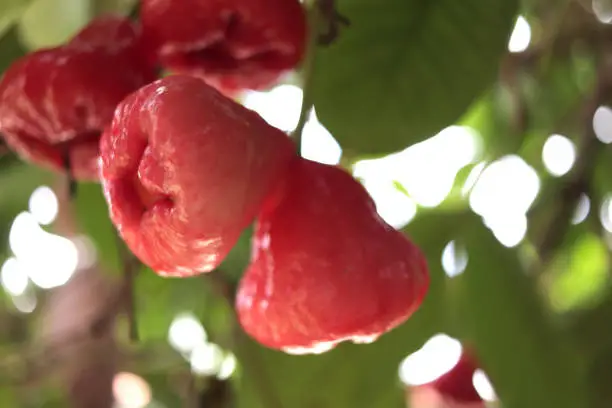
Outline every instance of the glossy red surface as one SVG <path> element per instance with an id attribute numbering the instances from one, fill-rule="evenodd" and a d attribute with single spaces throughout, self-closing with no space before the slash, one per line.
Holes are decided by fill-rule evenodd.
<path id="1" fill-rule="evenodd" d="M 428 289 L 429 277 L 425 257 L 407 237 L 384 222 L 377 214 L 374 203 L 364 188 L 350 175 L 340 168 L 300 159 L 295 159 L 284 190 L 269 202 L 257 221 L 253 245 L 252 262 L 241 281 L 236 302 L 239 319 L 245 331 L 262 344 L 291 353 L 311 353 L 322 352 L 342 341 L 369 342 L 405 321 L 420 305 Z"/>
<path id="2" fill-rule="evenodd" d="M 174 72 L 199 76 L 224 93 L 230 94 L 243 89 L 261 89 L 272 85 L 283 73 L 294 68 L 300 62 L 305 50 L 307 27 L 304 9 L 298 0 L 194 0 L 186 1 L 164 0 L 142 0 L 140 13 L 146 37 L 157 53 L 162 66 Z"/>
<path id="3" fill-rule="evenodd" d="M 260 116 L 227 98 L 197 78 L 185 76 L 169 76 L 144 87 L 123 101 L 117 109 L 110 132 L 104 134 L 101 144 L 101 166 L 104 191 L 109 205 L 111 218 L 134 253 L 160 275 L 187 276 L 210 271 L 218 266 L 237 240 L 242 231 L 253 221 L 266 196 L 283 177 L 295 149 L 293 142 L 281 131 L 268 125 Z"/>
<path id="4" fill-rule="evenodd" d="M 110 124 L 115 107 L 125 96 L 154 79 L 155 75 L 153 68 L 144 62 L 141 54 L 140 29 L 128 20 L 119 17 L 105 16 L 93 21 L 65 46 L 41 50 L 29 54 L 15 62 L 5 73 L 0 83 L 0 130 L 9 146 L 15 150 L 25 159 L 58 170 L 63 170 L 68 158 L 73 175 L 80 179 L 98 179 L 97 163 L 99 138 L 104 128 Z"/>

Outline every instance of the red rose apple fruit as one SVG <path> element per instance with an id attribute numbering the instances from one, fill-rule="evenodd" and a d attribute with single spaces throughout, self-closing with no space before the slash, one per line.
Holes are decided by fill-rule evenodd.
<path id="1" fill-rule="evenodd" d="M 236 302 L 238 316 L 244 330 L 263 345 L 294 354 L 317 353 L 332 349 L 337 343 L 348 340 L 358 343 L 370 342 L 405 321 L 421 304 L 429 285 L 429 276 L 425 258 L 419 249 L 403 234 L 390 226 L 378 216 L 374 203 L 364 188 L 350 175 L 340 168 L 301 159 L 293 160 L 283 191 L 271 197 L 259 216 L 256 224 L 251 263 L 240 282 Z"/>
<path id="2" fill-rule="evenodd" d="M 283 176 L 295 150 L 293 142 L 281 131 L 268 125 L 260 116 L 224 96 L 201 80 L 194 77 L 176 75 L 164 78 L 144 87 L 127 98 L 118 106 L 110 131 L 103 136 L 101 143 L 101 176 L 111 218 L 129 247 L 145 263 L 162 276 L 188 276 L 210 271 L 218 266 L 237 240 L 242 231 L 253 221 L 265 198 Z"/>
<path id="3" fill-rule="evenodd" d="M 98 178 L 98 148 L 100 135 L 105 127 L 110 124 L 116 105 L 127 95 L 155 78 L 153 67 L 144 61 L 142 53 L 140 27 L 121 17 L 105 16 L 94 20 L 70 42 L 64 46 L 39 50 L 29 54 L 15 62 L 5 73 L 0 83 L 0 130 L 9 146 L 25 159 L 58 170 L 64 170 L 68 165 L 73 178 L 93 180 Z"/>
<path id="4" fill-rule="evenodd" d="M 261 89 L 272 85 L 283 73 L 296 67 L 304 54 L 307 34 L 306 14 L 299 0 L 190 0 L 186 1 L 166 0 L 141 0 L 140 14 L 145 35 L 155 51 L 162 66 L 173 72 L 198 76 L 228 95 L 244 89 Z"/>
<path id="5" fill-rule="evenodd" d="M 451 403 L 468 404 L 483 402 L 483 401 L 473 384 L 473 378 L 474 374 L 479 367 L 470 355 L 463 353 L 457 364 L 449 371 L 432 382 L 423 386 L 434 388 L 443 398 Z"/>

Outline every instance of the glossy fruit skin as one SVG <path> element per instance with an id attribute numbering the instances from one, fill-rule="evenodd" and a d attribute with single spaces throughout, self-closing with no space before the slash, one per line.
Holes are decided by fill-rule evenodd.
<path id="1" fill-rule="evenodd" d="M 468 404 L 484 402 L 473 385 L 473 378 L 475 371 L 479 368 L 472 354 L 464 353 L 456 365 L 449 371 L 431 383 L 427 385 L 437 390 L 443 398 L 452 403 Z"/>
<path id="2" fill-rule="evenodd" d="M 127 98 L 117 108 L 110 132 L 105 133 L 101 142 L 101 172 L 104 191 L 109 206 L 111 219 L 132 251 L 146 264 L 162 276 L 189 276 L 210 271 L 217 267 L 236 242 L 241 233 L 254 219 L 268 193 L 281 179 L 295 151 L 294 143 L 281 131 L 268 125 L 260 116 L 224 96 L 198 78 L 177 75 L 164 78 L 144 87 Z"/>
<path id="3" fill-rule="evenodd" d="M 251 263 L 240 283 L 235 307 L 244 330 L 263 345 L 295 354 L 316 353 L 326 351 L 342 341 L 369 342 L 405 321 L 421 304 L 430 283 L 426 261 L 420 250 L 403 234 L 385 223 L 376 212 L 375 204 L 366 191 L 353 177 L 340 168 L 299 158 L 294 160 L 283 191 L 272 197 L 258 218 L 254 235 Z"/>
<path id="4" fill-rule="evenodd" d="M 9 146 L 26 160 L 60 171 L 64 170 L 68 160 L 72 176 L 79 179 L 98 180 L 98 147 L 100 134 L 110 122 L 116 105 L 127 95 L 155 78 L 153 67 L 144 61 L 140 28 L 125 18 L 112 16 L 103 16 L 93 21 L 64 46 L 44 49 L 31 53 L 16 61 L 5 73 L 0 83 L 0 130 Z"/>
<path id="5" fill-rule="evenodd" d="M 306 14 L 299 0 L 141 0 L 140 14 L 147 40 L 154 50 L 162 66 L 173 72 L 198 76 L 227 95 L 245 89 L 262 89 L 273 85 L 282 74 L 298 65 L 304 53 L 307 34 Z"/>

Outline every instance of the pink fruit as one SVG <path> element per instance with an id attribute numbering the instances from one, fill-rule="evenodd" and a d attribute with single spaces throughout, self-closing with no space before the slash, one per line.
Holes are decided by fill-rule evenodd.
<path id="1" fill-rule="evenodd" d="M 473 384 L 473 378 L 474 374 L 478 368 L 473 358 L 469 355 L 464 353 L 456 365 L 449 371 L 431 383 L 423 386 L 434 388 L 445 399 L 455 403 L 474 403 L 483 401 Z"/>
<path id="2" fill-rule="evenodd" d="M 218 89 L 230 94 L 243 89 L 260 89 L 272 85 L 283 73 L 296 67 L 304 54 L 307 28 L 305 11 L 298 0 L 191 0 L 187 1 L 165 0 L 141 0 L 140 12 L 145 34 L 152 45 L 162 65 L 173 72 L 199 76 Z"/>
<path id="3" fill-rule="evenodd" d="M 145 63 L 142 57 L 140 28 L 124 18 L 107 16 L 93 21 L 70 42 L 64 46 L 40 50 L 29 54 L 15 62 L 5 73 L 0 83 L 0 130 L 9 146 L 16 151 L 25 159 L 56 170 L 64 170 L 68 163 L 73 176 L 80 179 L 98 179 L 97 163 L 99 138 L 102 131 L 109 124 L 116 106 L 126 95 L 154 79 L 155 73 L 151 66 Z"/>
<path id="4" fill-rule="evenodd" d="M 263 345 L 293 353 L 312 353 L 326 351 L 342 341 L 369 342 L 404 322 L 420 305 L 428 289 L 429 279 L 426 261 L 420 250 L 402 233 L 393 229 L 378 216 L 374 203 L 362 186 L 341 168 L 296 158 L 286 179 L 285 189 L 270 199 L 257 221 L 251 262 L 240 283 L 236 303 L 239 319 L 245 331 Z"/>
<path id="5" fill-rule="evenodd" d="M 185 76 L 169 76 L 144 87 L 124 100 L 117 109 L 110 132 L 106 133 L 101 142 L 101 171 L 104 190 L 109 205 L 111 218 L 131 250 L 145 263 L 161 275 L 187 276 L 210 271 L 217 267 L 235 243 L 241 233 L 254 219 L 268 193 L 280 179 L 294 154 L 294 144 L 284 133 L 268 125 L 260 116 L 225 97 L 199 79 Z"/>

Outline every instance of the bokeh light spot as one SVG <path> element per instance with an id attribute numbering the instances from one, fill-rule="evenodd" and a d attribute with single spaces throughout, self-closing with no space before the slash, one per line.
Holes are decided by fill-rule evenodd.
<path id="1" fill-rule="evenodd" d="M 222 362 L 217 375 L 218 379 L 225 380 L 231 377 L 234 373 L 237 367 L 237 360 L 234 354 L 230 352 L 227 352 Z"/>
<path id="2" fill-rule="evenodd" d="M 483 400 L 488 401 L 496 401 L 497 397 L 493 387 L 488 377 L 484 371 L 478 368 L 473 375 L 473 384 L 478 394 Z"/>
<path id="3" fill-rule="evenodd" d="M 59 205 L 57 197 L 53 190 L 46 186 L 42 186 L 35 189 L 31 195 L 29 201 L 29 211 L 40 225 L 50 225 L 56 218 L 58 213 Z"/>
<path id="4" fill-rule="evenodd" d="M 549 173 L 554 176 L 561 176 L 567 173 L 571 169 L 575 162 L 576 158 L 576 150 L 573 142 L 565 136 L 557 135 L 551 135 L 546 141 L 543 147 L 542 154 L 542 160 Z"/>
<path id="5" fill-rule="evenodd" d="M 19 312 L 27 314 L 32 313 L 36 308 L 38 302 L 35 293 L 31 291 L 27 291 L 20 295 L 14 296 L 11 298 L 14 306 Z"/>
<path id="6" fill-rule="evenodd" d="M 582 194 L 579 199 L 577 206 L 571 221 L 575 225 L 579 224 L 586 219 L 590 211 L 591 202 L 588 196 L 584 194 Z"/>
<path id="7" fill-rule="evenodd" d="M 301 108 L 302 98 L 302 89 L 294 85 L 279 85 L 271 90 L 263 92 L 257 91 L 249 91 L 245 92 L 242 102 L 245 107 L 255 111 L 265 120 L 271 125 L 286 132 L 292 131 L 298 123 Z"/>
<path id="8" fill-rule="evenodd" d="M 593 129 L 596 136 L 601 142 L 608 144 L 612 142 L 612 109 L 607 106 L 600 106 L 595 112 L 593 119 Z"/>
<path id="9" fill-rule="evenodd" d="M 397 183 L 405 189 L 412 200 L 422 207 L 434 207 L 440 204 L 449 194 L 453 186 L 457 172 L 475 159 L 479 149 L 479 136 L 474 129 L 461 126 L 450 126 L 433 137 L 397 153 L 392 154 L 379 159 L 363 160 L 354 164 L 353 175 L 363 180 L 365 185 L 371 185 L 375 183 L 382 183 L 390 185 Z"/>
<path id="10" fill-rule="evenodd" d="M 19 261 L 15 258 L 11 257 L 4 262 L 0 271 L 0 276 L 4 289 L 10 294 L 14 296 L 18 296 L 24 293 L 27 288 L 29 281 L 29 279 L 27 275 L 19 265 Z"/>
<path id="11" fill-rule="evenodd" d="M 301 156 L 307 159 L 318 162 L 331 165 L 335 165 L 339 163 L 342 155 L 342 150 L 340 145 L 329 131 L 319 122 L 314 108 L 306 124 L 302 135 L 301 148 Z"/>
<path id="12" fill-rule="evenodd" d="M 120 408 L 143 408 L 147 406 L 151 400 L 152 395 L 150 386 L 145 380 L 136 374 L 125 372 L 121 372 L 116 374 L 113 380 L 113 394 L 116 401 Z"/>
<path id="13" fill-rule="evenodd" d="M 468 263 L 468 254 L 464 247 L 460 246 L 454 241 L 450 241 L 443 250 L 441 260 L 444 271 L 451 278 L 459 275 L 465 271 Z"/>
<path id="14" fill-rule="evenodd" d="M 437 334 L 429 339 L 421 348 L 404 359 L 400 365 L 399 370 L 399 375 L 402 382 L 407 385 L 414 386 L 425 384 L 433 381 L 448 372 L 459 362 L 462 352 L 462 346 L 459 341 L 444 334 Z"/>
<path id="15" fill-rule="evenodd" d="M 528 47 L 530 43 L 531 39 L 531 28 L 528 22 L 523 16 L 519 16 L 516 21 L 515 25 L 508 44 L 508 50 L 513 53 L 517 53 L 525 51 Z"/>
<path id="16" fill-rule="evenodd" d="M 533 203 L 540 189 L 540 180 L 535 170 L 519 157 L 514 155 L 507 155 L 492 163 L 483 171 L 470 194 L 469 203 L 473 211 L 483 217 L 485 224 L 491 229 L 498 240 L 507 247 L 513 247 L 522 241 L 527 230 L 527 219 L 525 215 Z"/>
<path id="17" fill-rule="evenodd" d="M 612 23 L 612 1 L 608 0 L 592 0 L 592 9 L 596 17 L 601 23 L 608 24 Z"/>
<path id="18" fill-rule="evenodd" d="M 201 343 L 196 346 L 191 353 L 190 360 L 191 368 L 193 372 L 199 375 L 210 376 L 218 374 L 224 360 L 224 354 L 222 349 L 217 344 L 211 343 Z"/>
<path id="19" fill-rule="evenodd" d="M 207 335 L 202 325 L 195 316 L 189 313 L 184 313 L 175 317 L 169 328 L 168 340 L 172 347 L 176 349 L 177 351 L 185 353 L 191 353 L 194 348 L 201 344 L 205 343 L 207 339 Z"/>

